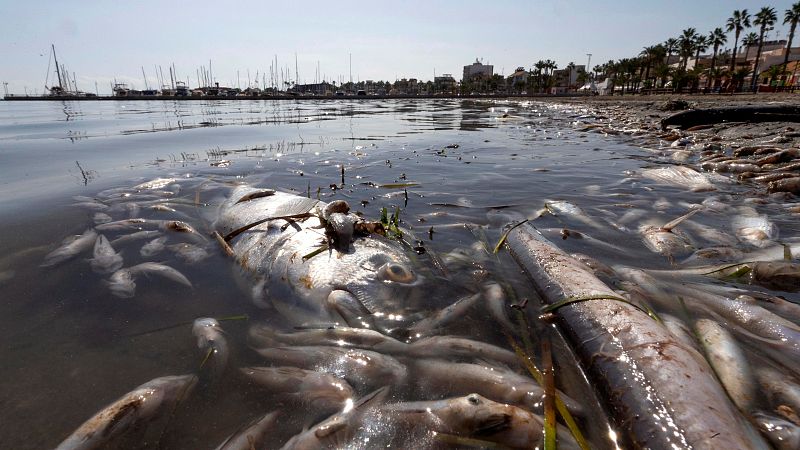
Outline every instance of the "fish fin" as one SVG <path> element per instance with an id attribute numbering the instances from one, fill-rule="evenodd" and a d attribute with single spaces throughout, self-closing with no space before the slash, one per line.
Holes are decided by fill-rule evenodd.
<path id="1" fill-rule="evenodd" d="M 353 408 L 355 410 L 363 410 L 368 408 L 372 406 L 377 403 L 381 403 L 385 401 L 390 391 L 390 386 L 384 386 L 370 393 L 369 393 L 362 397 L 354 403 Z"/>
<path id="2" fill-rule="evenodd" d="M 661 227 L 661 230 L 669 232 L 670 231 L 681 223 L 695 214 L 701 210 L 699 209 L 693 209 L 687 213 L 669 222 Z"/>

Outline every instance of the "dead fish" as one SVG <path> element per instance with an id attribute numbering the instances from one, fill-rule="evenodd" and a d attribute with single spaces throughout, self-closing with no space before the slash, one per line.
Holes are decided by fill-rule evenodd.
<path id="1" fill-rule="evenodd" d="M 643 238 L 645 245 L 652 251 L 665 256 L 672 261 L 675 257 L 679 257 L 687 254 L 693 251 L 693 247 L 688 237 L 672 230 L 682 222 L 699 211 L 695 209 L 660 227 L 649 225 L 642 225 L 639 230 Z"/>
<path id="2" fill-rule="evenodd" d="M 408 344 L 372 329 L 364 328 L 336 327 L 302 330 L 289 333 L 281 333 L 268 326 L 254 325 L 249 330 L 249 339 L 257 347 L 306 346 L 337 346 L 343 348 L 358 348 L 370 350 L 384 354 L 403 354 L 407 352 Z"/>
<path id="3" fill-rule="evenodd" d="M 256 349 L 259 354 L 274 363 L 299 367 L 305 369 L 327 372 L 339 376 L 358 388 L 362 386 L 374 387 L 378 385 L 392 385 L 401 384 L 406 378 L 408 373 L 407 368 L 396 359 L 390 356 L 367 350 L 359 349 L 346 349 L 334 347 L 306 346 L 302 347 L 284 347 Z"/>
<path id="4" fill-rule="evenodd" d="M 286 450 L 318 449 L 323 448 L 343 448 L 349 444 L 353 448 L 362 448 L 351 444 L 358 429 L 363 416 L 379 405 L 384 402 L 389 392 L 388 388 L 384 387 L 368 394 L 352 404 L 346 405 L 342 411 L 321 422 L 313 427 L 291 438 L 281 449 Z"/>
<path id="5" fill-rule="evenodd" d="M 166 246 L 180 259 L 187 264 L 195 264 L 206 259 L 211 255 L 203 248 L 192 244 L 184 243 L 179 243 Z"/>
<path id="6" fill-rule="evenodd" d="M 751 410 L 756 394 L 755 380 L 750 366 L 741 349 L 731 334 L 715 321 L 707 319 L 701 319 L 695 322 L 694 326 L 697 331 L 699 339 L 704 348 L 708 360 L 718 377 L 721 383 L 733 401 L 742 412 L 747 413 Z"/>
<path id="7" fill-rule="evenodd" d="M 565 216 L 595 228 L 599 228 L 599 224 L 587 214 L 579 207 L 571 202 L 558 200 L 556 201 L 551 201 L 547 200 L 544 205 L 548 212 L 554 216 L 558 217 L 561 216 Z"/>
<path id="8" fill-rule="evenodd" d="M 765 216 L 746 216 L 738 215 L 733 218 L 732 225 L 735 234 L 738 239 L 743 242 L 761 248 L 771 245 L 772 241 L 778 237 L 778 227 Z"/>
<path id="9" fill-rule="evenodd" d="M 107 214 L 102 212 L 98 212 L 93 215 L 93 220 L 96 225 L 111 222 L 113 219 Z"/>
<path id="10" fill-rule="evenodd" d="M 697 250 L 688 257 L 681 263 L 682 265 L 697 264 L 702 264 L 727 262 L 738 261 L 743 257 L 744 253 L 736 248 L 730 247 L 708 247 Z"/>
<path id="11" fill-rule="evenodd" d="M 792 410 L 796 415 L 800 415 L 800 387 L 794 379 L 779 371 L 771 368 L 765 365 L 756 370 L 756 376 L 759 384 L 762 388 L 773 408 L 780 405 L 784 405 Z"/>
<path id="12" fill-rule="evenodd" d="M 158 263 L 146 262 L 127 268 L 123 268 L 114 272 L 107 283 L 111 291 L 115 296 L 123 298 L 130 298 L 134 296 L 136 287 L 135 280 L 136 277 L 143 274 L 148 275 L 158 275 L 191 288 L 192 284 L 185 276 L 176 270 L 168 266 Z"/>
<path id="13" fill-rule="evenodd" d="M 110 242 L 112 246 L 120 246 L 136 240 L 150 239 L 159 236 L 162 232 L 155 230 L 149 230 L 145 231 L 140 231 L 125 235 L 115 239 Z"/>
<path id="14" fill-rule="evenodd" d="M 236 189 L 220 209 L 220 216 L 214 226 L 222 236 L 231 235 L 229 242 L 238 263 L 258 281 L 263 278 L 267 281 L 258 285 L 261 298 L 267 295 L 275 309 L 292 325 L 315 323 L 337 323 L 363 327 L 401 327 L 403 319 L 427 306 L 421 302 L 427 280 L 417 269 L 419 265 L 411 261 L 405 249 L 396 242 L 379 235 L 359 236 L 349 243 L 350 252 L 321 247 L 326 237 L 322 222 L 314 211 L 325 210 L 326 204 L 315 200 L 279 192 L 269 196 L 236 203 L 241 198 L 253 192 L 253 188 L 243 186 Z M 344 220 L 339 231 L 329 233 L 334 241 L 347 242 L 353 235 Z M 278 217 L 297 216 L 288 227 Z"/>
<path id="15" fill-rule="evenodd" d="M 761 431 L 775 448 L 779 450 L 797 450 L 800 446 L 800 426 L 785 419 L 760 412 L 751 414 L 752 419 Z"/>
<path id="16" fill-rule="evenodd" d="M 672 186 L 688 189 L 694 192 L 701 192 L 712 191 L 716 189 L 706 175 L 686 166 L 669 166 L 655 169 L 646 169 L 642 171 L 642 176 L 655 182 Z"/>
<path id="17" fill-rule="evenodd" d="M 768 187 L 768 192 L 772 193 L 775 192 L 790 192 L 794 194 L 800 194 L 800 177 L 794 177 L 792 178 L 786 178 L 769 182 Z"/>
<path id="18" fill-rule="evenodd" d="M 175 406 L 188 396 L 197 382 L 197 378 L 193 375 L 169 376 L 154 379 L 138 387 L 103 409 L 81 426 L 58 446 L 55 450 L 87 450 L 107 448 L 118 438 L 133 430 L 140 432 L 140 427 L 145 427 L 161 418 L 167 418 L 173 413 Z"/>
<path id="19" fill-rule="evenodd" d="M 152 240 L 148 242 L 141 248 L 140 252 L 141 256 L 145 257 L 149 257 L 159 253 L 164 250 L 165 246 L 165 242 L 167 241 L 167 236 L 162 236 Z"/>
<path id="20" fill-rule="evenodd" d="M 52 267 L 62 263 L 91 248 L 97 238 L 97 234 L 94 229 L 90 228 L 81 235 L 75 237 L 71 237 L 65 240 L 62 246 L 46 255 L 41 267 Z"/>
<path id="21" fill-rule="evenodd" d="M 264 447 L 267 437 L 273 429 L 279 412 L 275 411 L 263 416 L 234 433 L 216 448 L 216 450 L 253 450 Z"/>
<path id="22" fill-rule="evenodd" d="M 733 405 L 706 363 L 697 352 L 680 344 L 665 327 L 641 310 L 622 302 L 611 299 L 572 303 L 555 311 L 575 353 L 587 366 L 587 375 L 612 409 L 616 421 L 627 425 L 618 430 L 631 445 L 651 448 L 690 447 L 701 449 L 724 448 L 766 448 L 762 438 L 750 430 L 748 423 Z M 531 226 L 524 224 L 508 233 L 507 242 L 510 252 L 527 274 L 546 303 L 550 305 L 569 297 L 599 296 L 617 298 L 619 294 L 609 288 L 579 263 L 549 242 Z M 675 304 L 675 298 L 670 296 L 671 305 Z"/>
<path id="23" fill-rule="evenodd" d="M 212 380 L 219 379 L 227 367 L 230 354 L 226 336 L 222 328 L 217 320 L 213 318 L 198 318 L 193 322 L 192 333 L 197 339 L 197 346 L 202 352 L 204 358 L 202 366 L 211 365 L 210 371 Z"/>
<path id="24" fill-rule="evenodd" d="M 749 282 L 775 290 L 781 290 L 791 292 L 795 292 L 800 290 L 800 264 L 787 261 L 758 261 L 749 265 L 750 269 L 749 276 Z"/>
<path id="25" fill-rule="evenodd" d="M 293 367 L 248 367 L 240 369 L 241 373 L 261 387 L 266 389 L 277 395 L 290 397 L 297 400 L 303 407 L 311 410 L 316 414 L 332 413 L 343 408 L 347 400 L 354 398 L 354 390 L 346 380 L 330 373 Z"/>
<path id="26" fill-rule="evenodd" d="M 533 379 L 518 374 L 510 370 L 491 366 L 487 364 L 457 363 L 442 360 L 426 359 L 420 359 L 409 362 L 416 388 L 425 394 L 440 395 L 462 395 L 472 392 L 476 392 L 495 401 L 517 405 L 535 412 L 542 412 L 544 404 L 543 400 L 544 390 Z M 573 414 L 582 415 L 583 409 L 579 403 L 563 394 L 559 393 L 566 406 Z"/>
<path id="27" fill-rule="evenodd" d="M 94 258 L 90 259 L 90 264 L 92 268 L 96 273 L 103 274 L 111 273 L 120 269 L 123 264 L 123 259 L 121 255 L 115 251 L 105 236 L 101 234 L 97 238 L 95 242 L 93 254 Z"/>
<path id="28" fill-rule="evenodd" d="M 466 359 L 473 360 L 493 361 L 512 366 L 519 366 L 519 359 L 514 352 L 488 343 L 454 336 L 440 335 L 422 338 L 405 346 L 401 354 L 408 357 L 421 358 L 444 358 L 450 360 L 457 358 L 462 360 Z"/>
<path id="29" fill-rule="evenodd" d="M 429 439 L 428 445 L 434 446 L 437 434 L 453 435 L 496 443 L 506 448 L 519 449 L 528 449 L 542 442 L 544 422 L 542 418 L 521 408 L 492 401 L 475 393 L 462 397 L 433 401 L 423 401 L 388 404 L 378 408 L 379 413 L 395 432 L 405 440 L 409 433 L 422 435 L 413 440 L 424 446 L 417 438 Z M 559 425 L 558 440 L 558 449 L 575 449 L 580 448 L 567 430 Z"/>
<path id="30" fill-rule="evenodd" d="M 709 226 L 704 225 L 687 219 L 682 226 L 691 231 L 705 241 L 715 245 L 724 246 L 735 246 L 738 242 L 734 236 Z"/>
<path id="31" fill-rule="evenodd" d="M 97 211 L 99 212 L 108 210 L 109 206 L 98 201 L 93 199 L 85 201 L 73 204 L 75 206 L 93 211 Z"/>
<path id="32" fill-rule="evenodd" d="M 175 178 L 156 178 L 156 179 L 146 182 L 140 184 L 133 187 L 134 190 L 153 190 L 162 189 L 167 186 L 173 183 L 178 180 Z"/>

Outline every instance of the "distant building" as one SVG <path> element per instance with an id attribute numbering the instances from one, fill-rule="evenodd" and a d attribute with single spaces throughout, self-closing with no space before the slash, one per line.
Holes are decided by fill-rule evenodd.
<path id="1" fill-rule="evenodd" d="M 333 85 L 327 82 L 323 82 L 321 83 L 301 84 L 297 84 L 292 87 L 291 91 L 300 94 L 318 95 L 322 96 L 335 91 Z"/>
<path id="2" fill-rule="evenodd" d="M 420 92 L 420 88 L 418 80 L 414 78 L 409 79 L 403 78 L 400 80 L 396 80 L 391 91 L 390 90 L 390 94 L 395 95 L 415 95 Z"/>
<path id="3" fill-rule="evenodd" d="M 513 87 L 518 85 L 520 82 L 524 85 L 527 81 L 529 76 L 528 70 L 527 72 L 524 67 L 517 67 L 515 71 L 507 79 L 508 85 Z"/>
<path id="4" fill-rule="evenodd" d="M 477 58 L 476 61 L 470 65 L 464 66 L 463 73 L 462 82 L 468 81 L 481 80 L 486 80 L 492 77 L 493 73 L 493 65 L 485 65 L 481 63 Z"/>
<path id="5" fill-rule="evenodd" d="M 438 92 L 453 92 L 456 88 L 456 81 L 452 75 L 453 74 L 443 74 L 440 76 L 434 76 L 434 89 Z"/>
<path id="6" fill-rule="evenodd" d="M 581 72 L 585 72 L 585 65 L 572 65 L 562 69 L 553 71 L 553 76 L 555 80 L 555 84 L 551 89 L 551 93 L 556 94 L 564 93 L 577 88 L 577 80 L 578 76 Z"/>

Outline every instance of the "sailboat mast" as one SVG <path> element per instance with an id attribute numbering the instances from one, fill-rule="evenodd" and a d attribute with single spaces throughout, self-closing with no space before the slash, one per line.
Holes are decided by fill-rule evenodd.
<path id="1" fill-rule="evenodd" d="M 59 82 L 59 87 L 63 90 L 62 80 L 56 54 L 54 47 L 54 44 L 51 44 L 52 49 L 56 68 L 57 73 Z"/>
<path id="2" fill-rule="evenodd" d="M 143 66 L 142 67 L 142 71 L 145 83 L 145 88 L 148 90 L 150 90 L 147 79 Z"/>

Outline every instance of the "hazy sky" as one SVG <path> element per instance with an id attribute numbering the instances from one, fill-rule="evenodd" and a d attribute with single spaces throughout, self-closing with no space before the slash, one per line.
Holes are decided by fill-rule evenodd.
<path id="1" fill-rule="evenodd" d="M 613 1 L 553 0 L 547 1 L 473 0 L 327 1 L 308 0 L 288 2 L 256 1 L 239 2 L 209 1 L 84 1 L 0 0 L 0 81 L 7 82 L 10 93 L 24 93 L 24 88 L 42 93 L 47 73 L 50 44 L 55 44 L 59 62 L 76 74 L 79 88 L 93 92 L 97 81 L 100 93 L 108 93 L 113 79 L 144 89 L 142 65 L 152 86 L 157 84 L 154 67 L 159 65 L 168 80 L 168 66 L 174 63 L 181 79 L 197 86 L 196 69 L 211 62 L 214 77 L 222 85 L 237 84 L 237 69 L 244 89 L 249 69 L 251 78 L 268 72 L 277 54 L 279 67 L 288 68 L 294 79 L 296 52 L 300 82 L 314 82 L 318 64 L 325 80 L 349 81 L 349 55 L 352 54 L 353 80 L 433 79 L 434 74 L 451 73 L 459 80 L 464 66 L 479 58 L 507 76 L 518 66 L 530 67 L 540 59 L 553 59 L 561 68 L 571 62 L 585 65 L 591 52 L 591 65 L 638 54 L 644 46 L 659 43 L 691 26 L 704 34 L 723 25 L 734 9 L 747 9 L 753 15 L 764 5 L 776 8 L 779 19 L 769 38 L 787 38 L 788 26 L 782 25 L 784 11 L 791 6 L 792 0 L 763 2 L 731 0 L 617 0 Z"/>

